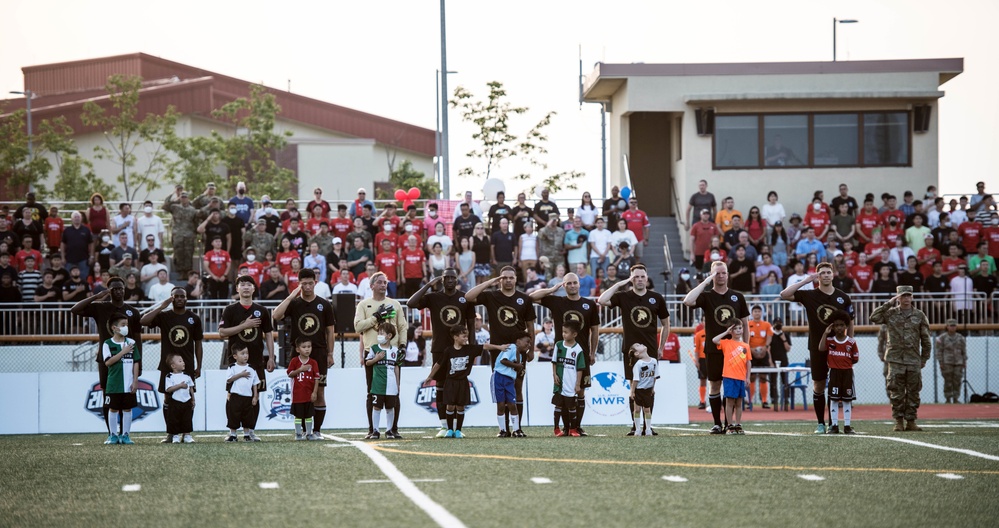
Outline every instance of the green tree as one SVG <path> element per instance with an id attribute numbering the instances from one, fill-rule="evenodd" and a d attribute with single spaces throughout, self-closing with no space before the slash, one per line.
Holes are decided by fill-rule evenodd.
<path id="1" fill-rule="evenodd" d="M 486 179 L 496 176 L 495 172 L 503 161 L 512 158 L 527 165 L 526 170 L 514 175 L 516 179 L 532 182 L 528 191 L 532 193 L 540 185 L 553 192 L 577 188 L 574 180 L 585 174 L 577 171 L 565 171 L 557 173 L 548 173 L 549 167 L 542 159 L 548 152 L 546 147 L 548 138 L 545 132 L 556 112 L 549 112 L 521 137 L 511 132 L 511 119 L 528 113 L 529 107 L 513 106 L 507 99 L 507 93 L 500 81 L 487 82 L 489 92 L 485 100 L 477 100 L 469 90 L 460 86 L 455 89 L 453 98 L 449 102 L 451 107 L 459 110 L 463 120 L 472 124 L 476 128 L 471 137 L 478 143 L 478 147 L 468 152 L 465 157 L 481 161 L 477 167 L 470 166 L 461 169 L 458 175 Z M 542 175 L 533 174 L 538 170 Z"/>
<path id="2" fill-rule="evenodd" d="M 77 148 L 72 139 L 73 130 L 66 122 L 65 117 L 61 116 L 51 121 L 45 120 L 41 123 L 37 140 L 41 155 L 48 155 L 55 163 L 56 174 L 52 197 L 66 201 L 87 201 L 93 193 L 100 193 L 106 201 L 118 199 L 120 195 L 114 187 L 97 177 L 93 170 L 93 164 L 88 160 L 80 156 Z"/>
<path id="3" fill-rule="evenodd" d="M 11 196 L 20 192 L 25 188 L 32 188 L 39 198 L 43 198 L 47 193 L 47 189 L 42 183 L 47 177 L 52 168 L 50 161 L 44 156 L 37 152 L 33 157 L 29 156 L 28 139 L 26 128 L 26 120 L 27 114 L 25 110 L 20 109 L 5 115 L 0 107 L 0 178 L 2 187 L 0 194 Z M 36 141 L 32 138 L 34 147 Z"/>
<path id="4" fill-rule="evenodd" d="M 98 128 L 104 133 L 108 147 L 97 145 L 94 149 L 96 159 L 111 161 L 121 168 L 116 180 L 122 185 L 125 200 L 131 201 L 148 196 L 149 192 L 160 188 L 168 173 L 172 162 L 166 146 L 175 135 L 174 129 L 178 115 L 171 105 L 164 115 L 147 114 L 140 120 L 138 114 L 139 94 L 142 84 L 141 77 L 114 75 L 108 78 L 106 89 L 109 96 L 110 111 L 93 101 L 84 103 L 81 119 L 85 125 Z M 140 165 L 140 147 L 146 150 Z"/>
<path id="5" fill-rule="evenodd" d="M 267 92 L 265 86 L 251 85 L 249 98 L 239 98 L 214 111 L 212 116 L 234 125 L 235 131 L 229 138 L 214 130 L 212 134 L 215 152 L 228 171 L 229 188 L 234 188 L 234 181 L 245 181 L 255 195 L 269 194 L 273 196 L 287 196 L 294 193 L 296 184 L 293 171 L 278 166 L 276 159 L 279 152 L 287 146 L 287 138 L 293 134 L 289 131 L 281 133 L 275 131 L 276 117 L 281 110 L 274 95 Z M 195 174 L 204 174 L 209 160 L 208 155 L 213 152 L 207 143 L 198 147 L 192 147 L 194 156 L 202 165 L 194 165 Z"/>
<path id="6" fill-rule="evenodd" d="M 406 191 L 414 187 L 420 189 L 421 195 L 421 199 L 431 199 L 436 198 L 440 191 L 438 183 L 430 179 L 426 178 L 425 173 L 415 170 L 411 161 L 407 159 L 402 161 L 398 168 L 391 172 L 389 181 L 391 185 L 391 190 L 386 190 L 383 188 L 376 188 L 375 198 L 379 200 L 394 199 L 394 190 L 399 189 Z"/>

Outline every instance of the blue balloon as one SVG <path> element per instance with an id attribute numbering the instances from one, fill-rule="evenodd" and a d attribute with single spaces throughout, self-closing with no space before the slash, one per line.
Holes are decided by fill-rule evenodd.
<path id="1" fill-rule="evenodd" d="M 632 192 L 630 188 L 626 186 L 621 189 L 620 194 L 622 198 L 626 201 L 630 198 Z"/>

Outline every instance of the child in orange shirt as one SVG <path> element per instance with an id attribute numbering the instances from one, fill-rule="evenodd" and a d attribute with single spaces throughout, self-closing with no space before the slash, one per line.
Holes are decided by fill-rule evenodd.
<path id="1" fill-rule="evenodd" d="M 713 341 L 724 356 L 723 375 L 723 391 L 725 395 L 725 410 L 726 432 L 730 434 L 744 434 L 741 424 L 742 408 L 741 402 L 745 394 L 751 370 L 751 362 L 752 358 L 749 345 L 741 341 L 743 333 L 743 328 L 740 320 L 724 332 L 714 337 Z"/>
<path id="2" fill-rule="evenodd" d="M 697 325 L 693 336 L 695 357 L 693 358 L 697 369 L 699 381 L 699 401 L 698 409 L 706 409 L 705 397 L 706 393 L 707 369 L 706 358 L 704 350 L 706 335 L 703 321 Z"/>

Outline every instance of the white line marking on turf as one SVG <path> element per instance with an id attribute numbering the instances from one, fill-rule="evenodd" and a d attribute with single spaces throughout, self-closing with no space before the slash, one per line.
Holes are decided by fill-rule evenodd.
<path id="1" fill-rule="evenodd" d="M 551 479 L 540 477 L 532 477 L 531 481 L 536 484 L 547 484 L 552 483 Z"/>
<path id="2" fill-rule="evenodd" d="M 259 485 L 260 489 L 279 489 L 279 483 L 275 482 L 260 482 Z"/>
<path id="3" fill-rule="evenodd" d="M 941 478 L 952 480 L 959 480 L 964 478 L 963 476 L 951 473 L 943 473 L 935 475 Z"/>
<path id="4" fill-rule="evenodd" d="M 373 479 L 369 480 L 359 480 L 356 482 L 362 484 L 385 483 L 390 483 L 390 480 L 378 479 Z M 445 479 L 411 479 L 411 482 L 445 482 Z"/>
<path id="5" fill-rule="evenodd" d="M 353 447 L 347 444 L 324 444 L 325 447 L 332 448 L 336 448 L 351 447 Z"/>
<path id="6" fill-rule="evenodd" d="M 442 506 L 434 501 L 415 486 L 412 480 L 407 477 L 381 453 L 376 450 L 371 446 L 363 442 L 347 440 L 333 435 L 329 435 L 330 439 L 352 445 L 371 459 L 399 490 L 417 506 L 423 510 L 435 523 L 444 528 L 462 528 L 466 527 L 461 521 Z"/>
<path id="7" fill-rule="evenodd" d="M 922 447 L 926 447 L 939 450 L 955 452 L 992 461 L 999 461 L 999 456 L 991 455 L 967 449 L 956 448 L 912 440 L 900 438 L 868 435 L 863 438 L 873 438 L 899 442 Z"/>
<path id="8" fill-rule="evenodd" d="M 811 474 L 806 475 L 802 474 L 804 475 L 798 475 L 798 477 L 804 480 L 811 481 L 821 481 L 825 480 L 825 478 L 817 475 L 809 475 Z"/>
<path id="9" fill-rule="evenodd" d="M 943 434 L 955 434 L 955 432 L 951 431 L 944 431 L 940 433 Z"/>
<path id="10" fill-rule="evenodd" d="M 680 476 L 663 476 L 662 479 L 666 481 L 678 483 L 688 482 L 688 479 L 685 478 Z"/>
<path id="11" fill-rule="evenodd" d="M 127 484 L 122 487 L 122 491 L 125 492 L 136 492 L 141 490 L 141 485 L 139 484 Z"/>
<path id="12" fill-rule="evenodd" d="M 81 446 L 84 444 L 80 443 L 74 443 L 70 445 L 74 446 Z"/>

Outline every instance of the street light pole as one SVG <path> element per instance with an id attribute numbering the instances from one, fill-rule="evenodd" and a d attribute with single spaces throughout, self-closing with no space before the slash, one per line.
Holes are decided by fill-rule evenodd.
<path id="1" fill-rule="evenodd" d="M 440 0 L 441 59 L 440 76 L 441 85 L 440 102 L 442 127 L 441 128 L 441 148 L 440 157 L 442 186 L 444 199 L 449 199 L 450 193 L 449 170 L 448 135 L 448 109 L 447 98 L 448 90 L 447 79 L 446 44 L 446 31 L 445 0 Z"/>
<path id="2" fill-rule="evenodd" d="M 845 24 L 856 23 L 859 21 L 855 19 L 850 19 L 838 20 L 835 18 L 833 18 L 833 62 L 837 62 L 837 24 Z"/>
<path id="3" fill-rule="evenodd" d="M 32 126 L 31 101 L 35 93 L 29 90 L 25 90 L 23 91 L 9 91 L 12 94 L 24 95 L 26 99 L 27 125 L 28 148 L 29 156 L 29 162 L 33 160 Z"/>

